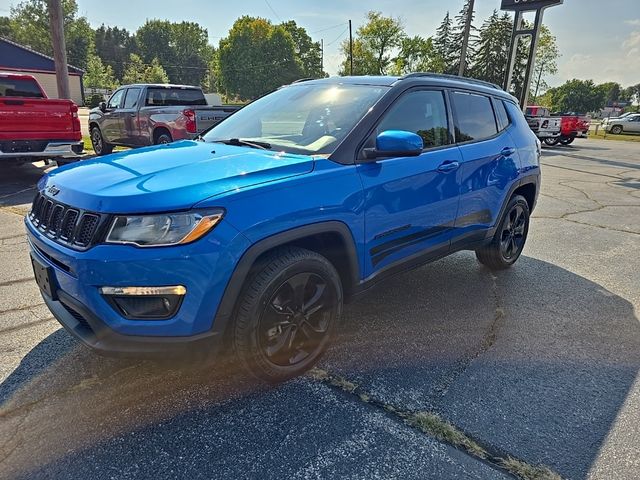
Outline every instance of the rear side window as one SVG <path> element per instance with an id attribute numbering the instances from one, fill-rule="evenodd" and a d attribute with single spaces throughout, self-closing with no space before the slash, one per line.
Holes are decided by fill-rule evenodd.
<path id="1" fill-rule="evenodd" d="M 434 91 L 422 90 L 408 93 L 404 95 L 392 106 L 378 126 L 377 133 L 389 130 L 402 130 L 415 133 L 422 137 L 425 149 L 450 144 L 450 137 L 449 133 L 446 108 L 442 91 Z"/>
<path id="2" fill-rule="evenodd" d="M 129 88 L 127 91 L 123 107 L 125 109 L 131 109 L 137 107 L 138 100 L 140 93 L 140 88 Z"/>
<path id="3" fill-rule="evenodd" d="M 170 88 L 158 87 L 151 87 L 147 89 L 146 102 L 144 103 L 148 106 L 189 106 L 208 105 L 204 96 L 201 90 L 195 89 Z"/>
<path id="4" fill-rule="evenodd" d="M 512 124 L 517 125 L 522 122 L 526 124 L 522 111 L 520 107 L 511 102 L 507 101 L 502 102 L 505 107 L 510 120 Z"/>
<path id="5" fill-rule="evenodd" d="M 458 92 L 453 92 L 451 96 L 455 115 L 455 126 L 456 138 L 458 142 L 475 141 L 486 139 L 498 133 L 494 114 L 490 99 L 486 96 L 468 93 Z"/>
<path id="6" fill-rule="evenodd" d="M 39 98 L 43 98 L 43 95 L 36 81 L 31 79 L 6 78 L 0 77 L 0 96 L 5 97 L 20 97 Z"/>
<path id="7" fill-rule="evenodd" d="M 498 123 L 499 130 L 501 131 L 508 127 L 510 123 L 504 104 L 500 99 L 494 99 L 494 104 L 496 116 Z"/>

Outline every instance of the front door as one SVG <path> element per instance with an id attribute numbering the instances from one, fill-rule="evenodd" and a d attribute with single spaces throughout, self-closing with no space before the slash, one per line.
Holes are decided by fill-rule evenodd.
<path id="1" fill-rule="evenodd" d="M 100 127 L 104 138 L 109 143 L 118 143 L 121 136 L 121 131 L 120 108 L 123 102 L 126 89 L 119 89 L 108 99 L 106 111 L 104 112 Z"/>
<path id="2" fill-rule="evenodd" d="M 452 143 L 444 92 L 439 90 L 420 90 L 408 91 L 400 97 L 385 114 L 372 137 L 386 130 L 402 130 L 416 133 L 424 139 L 424 150 L 420 156 L 387 158 L 372 162 L 359 164 L 358 169 L 364 188 L 365 208 L 365 271 L 367 277 L 402 260 L 431 254 L 435 256 L 447 253 L 458 206 L 459 187 L 458 168 L 462 161 L 459 149 Z"/>

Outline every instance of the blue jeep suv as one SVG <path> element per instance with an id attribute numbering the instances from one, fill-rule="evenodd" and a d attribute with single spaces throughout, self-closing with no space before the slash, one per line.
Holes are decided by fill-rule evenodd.
<path id="1" fill-rule="evenodd" d="M 128 355 L 159 354 L 196 349 L 214 352 L 231 345 L 239 363 L 259 378 L 277 382 L 299 374 L 312 366 L 328 346 L 339 322 L 343 303 L 381 279 L 464 249 L 475 250 L 478 260 L 491 269 L 508 268 L 520 257 L 540 186 L 540 146 L 513 97 L 490 83 L 433 74 L 413 74 L 403 77 L 345 77 L 295 82 L 263 97 L 229 117 L 197 139 L 117 153 L 53 170 L 38 182 L 38 192 L 26 222 L 35 277 L 48 307 L 63 326 L 84 344 L 102 353 Z"/>

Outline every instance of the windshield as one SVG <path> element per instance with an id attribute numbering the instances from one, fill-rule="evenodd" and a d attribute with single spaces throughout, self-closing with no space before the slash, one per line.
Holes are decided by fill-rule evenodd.
<path id="1" fill-rule="evenodd" d="M 251 103 L 216 126 L 204 135 L 204 140 L 209 142 L 239 139 L 250 142 L 260 142 L 268 145 L 270 149 L 305 154 L 331 154 L 341 141 L 364 115 L 389 88 L 384 86 L 320 84 L 313 85 L 295 84 L 278 90 Z"/>

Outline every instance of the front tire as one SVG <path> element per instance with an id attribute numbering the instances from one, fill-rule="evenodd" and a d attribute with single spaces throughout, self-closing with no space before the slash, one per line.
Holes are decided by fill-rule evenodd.
<path id="1" fill-rule="evenodd" d="M 528 233 L 530 218 L 530 213 L 528 204 L 525 198 L 519 195 L 516 195 L 511 198 L 501 221 L 492 240 L 489 244 L 482 247 L 476 250 L 476 256 L 479 262 L 492 270 L 501 270 L 511 267 L 518 259 L 525 245 Z"/>
<path id="2" fill-rule="evenodd" d="M 612 134 L 620 135 L 623 131 L 623 127 L 619 125 L 615 125 L 610 130 Z"/>
<path id="3" fill-rule="evenodd" d="M 324 256 L 298 247 L 284 247 L 269 255 L 247 282 L 240 297 L 233 325 L 232 339 L 235 352 L 243 367 L 253 376 L 271 383 L 281 382 L 299 375 L 313 367 L 329 345 L 341 316 L 343 296 L 340 278 L 332 264 Z"/>
<path id="4" fill-rule="evenodd" d="M 100 131 L 99 127 L 92 127 L 90 134 L 91 140 L 94 152 L 99 156 L 106 155 L 112 153 L 114 146 L 106 142 Z"/>
<path id="5" fill-rule="evenodd" d="M 544 139 L 544 143 L 549 146 L 554 146 L 558 144 L 560 140 L 559 137 L 548 137 Z"/>

